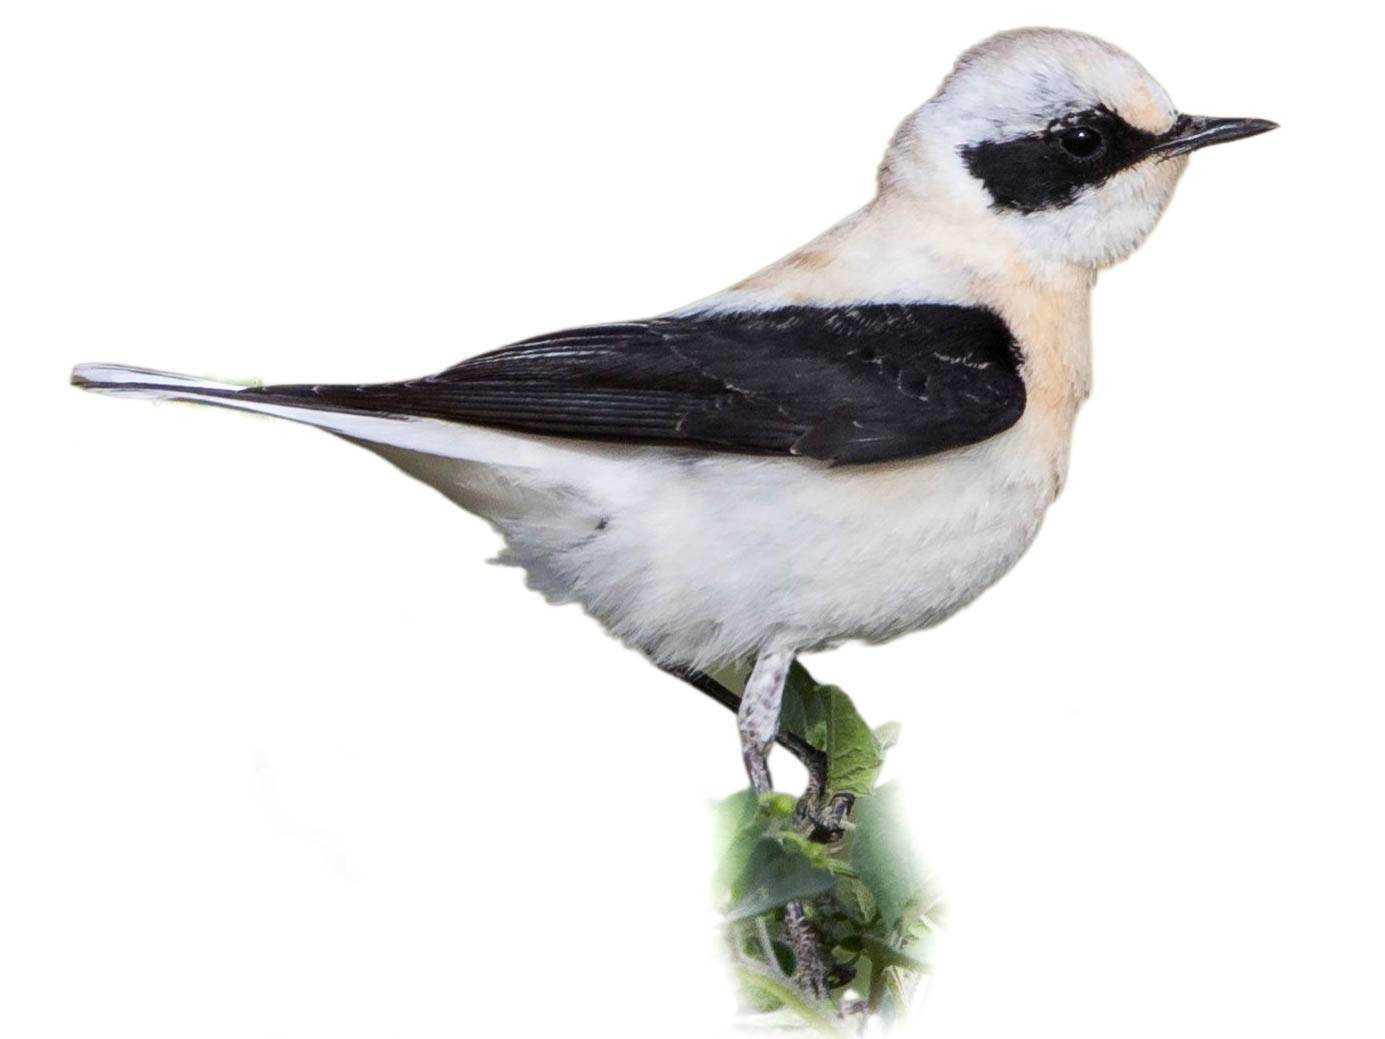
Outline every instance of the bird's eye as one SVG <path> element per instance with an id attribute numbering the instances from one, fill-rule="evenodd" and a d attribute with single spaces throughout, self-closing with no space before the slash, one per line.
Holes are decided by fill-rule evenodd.
<path id="1" fill-rule="evenodd" d="M 1096 130 L 1088 126 L 1074 126 L 1061 131 L 1058 137 L 1059 145 L 1070 155 L 1079 159 L 1092 159 L 1104 151 L 1105 143 L 1101 134 Z"/>

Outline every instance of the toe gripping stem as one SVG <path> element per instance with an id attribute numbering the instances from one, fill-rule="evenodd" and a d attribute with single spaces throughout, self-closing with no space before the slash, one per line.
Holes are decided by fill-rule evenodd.
<path id="1" fill-rule="evenodd" d="M 795 810 L 795 818 L 810 839 L 818 843 L 832 843 L 844 834 L 844 822 L 854 803 L 853 795 L 844 793 L 830 795 L 828 788 L 828 759 L 826 753 L 796 734 L 780 727 L 774 740 L 797 759 L 808 773 L 808 785 Z M 740 708 L 741 698 L 705 672 L 690 668 L 666 667 L 666 671 L 682 680 L 735 714 Z"/>

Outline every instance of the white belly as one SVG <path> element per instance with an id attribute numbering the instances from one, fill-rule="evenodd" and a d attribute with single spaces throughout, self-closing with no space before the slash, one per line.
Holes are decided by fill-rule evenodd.
<path id="1" fill-rule="evenodd" d="M 635 463 L 629 448 L 579 448 L 555 443 L 552 465 L 517 468 L 381 453 L 492 522 L 508 540 L 503 559 L 526 568 L 531 586 L 555 601 L 577 601 L 618 637 L 665 662 L 707 666 L 745 659 L 768 647 L 807 651 L 850 639 L 881 640 L 937 623 L 976 597 L 1013 565 L 1035 537 L 1044 512 L 1057 493 L 1066 461 L 1066 437 L 1037 437 L 1026 420 L 986 443 L 902 464 L 831 468 L 809 460 L 697 454 L 663 449 L 641 450 Z"/>

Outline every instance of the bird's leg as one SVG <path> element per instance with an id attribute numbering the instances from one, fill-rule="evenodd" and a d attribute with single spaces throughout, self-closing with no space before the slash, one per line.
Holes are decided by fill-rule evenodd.
<path id="1" fill-rule="evenodd" d="M 793 662 L 793 653 L 768 651 L 757 658 L 737 711 L 743 758 L 752 786 L 759 796 L 773 791 L 767 760 L 769 751 L 779 734 L 782 697 L 789 670 Z M 827 976 L 828 970 L 816 931 L 807 917 L 802 901 L 795 898 L 784 905 L 785 931 L 794 953 L 796 979 L 803 990 L 814 999 L 825 999 L 829 994 Z"/>
<path id="2" fill-rule="evenodd" d="M 849 794 L 828 795 L 828 760 L 825 753 L 798 735 L 780 728 L 776 736 L 776 742 L 794 756 L 804 767 L 808 775 L 808 784 L 796 810 L 796 818 L 811 839 L 819 843 L 828 843 L 841 837 L 843 833 L 843 823 L 855 799 Z M 689 668 L 661 665 L 664 670 L 686 682 L 705 695 L 738 715 L 742 699 L 714 678 L 704 672 Z"/>
<path id="3" fill-rule="evenodd" d="M 796 758 L 809 773 L 809 791 L 825 790 L 827 779 L 827 758 L 825 753 L 795 734 L 781 729 L 776 736 L 776 742 Z M 672 666 L 661 666 L 668 673 L 679 678 L 734 713 L 739 714 L 742 698 L 711 676 L 695 669 Z"/>
<path id="4" fill-rule="evenodd" d="M 691 669 L 665 668 L 737 714 L 745 764 L 753 788 L 758 796 L 773 791 L 767 760 L 769 749 L 777 741 L 802 761 L 809 773 L 809 787 L 800 804 L 810 801 L 816 805 L 827 788 L 827 759 L 825 753 L 794 734 L 779 731 L 783 690 L 794 655 L 787 653 L 761 654 L 745 686 L 745 695 L 739 698 L 710 676 Z M 822 952 L 820 939 L 800 899 L 794 899 L 785 904 L 784 932 L 794 953 L 796 981 L 811 998 L 822 1000 L 830 995 L 829 964 Z M 840 821 L 846 810 L 841 811 L 836 834 L 840 835 Z"/>
<path id="5" fill-rule="evenodd" d="M 762 653 L 756 660 L 737 710 L 738 725 L 744 763 L 753 789 L 760 795 L 772 792 L 772 782 L 768 767 L 768 754 L 779 733 L 783 692 L 793 657 L 791 653 L 775 651 Z"/>
<path id="6" fill-rule="evenodd" d="M 816 929 L 807 917 L 802 901 L 795 898 L 784 905 L 784 930 L 794 954 L 795 966 L 795 979 L 803 990 L 814 999 L 825 1000 L 830 996 L 830 966 L 822 951 L 820 939 Z"/>

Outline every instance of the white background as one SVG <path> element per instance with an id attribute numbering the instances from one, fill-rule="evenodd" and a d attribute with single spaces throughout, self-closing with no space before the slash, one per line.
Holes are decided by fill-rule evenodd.
<path id="1" fill-rule="evenodd" d="M 482 565 L 497 546 L 489 529 L 372 457 L 312 431 L 210 410 L 91 399 L 64 385 L 72 362 L 101 360 L 272 381 L 362 381 L 419 375 L 520 336 L 584 322 L 649 315 L 701 296 L 779 256 L 867 199 L 880 153 L 898 120 L 930 94 L 959 50 L 995 30 L 1038 21 L 1089 30 L 1132 50 L 1190 112 L 1276 118 L 1278 134 L 1197 155 L 1164 224 L 1134 260 L 1102 277 L 1095 299 L 1097 389 L 1079 424 L 1071 483 L 1033 551 L 997 589 L 938 631 L 809 661 L 854 694 L 872 721 L 905 725 L 891 768 L 907 785 L 916 833 L 951 908 L 936 976 L 909 1033 L 934 1036 L 1380 1036 L 1385 1029 L 1380 638 L 1379 104 L 1374 37 L 1345 4 L 1254 17 L 1203 4 L 776 4 L 74 3 L 6 3 L 0 35 L 4 386 L 3 698 L 0 702 L 0 1035 L 30 1037 L 435 1037 L 594 1025 L 602 1035 L 722 1034 L 733 1010 L 706 904 L 705 804 L 742 784 L 732 719 L 607 639 L 574 608 L 549 609 L 509 570 Z"/>

